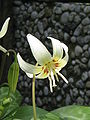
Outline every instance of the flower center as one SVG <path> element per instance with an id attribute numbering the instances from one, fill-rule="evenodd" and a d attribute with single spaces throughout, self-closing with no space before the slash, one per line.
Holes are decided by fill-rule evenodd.
<path id="1" fill-rule="evenodd" d="M 59 66 L 58 60 L 57 62 L 54 58 L 53 60 L 49 62 L 42 67 L 42 69 L 44 72 L 44 74 L 48 74 L 51 70 L 54 71 L 55 71 L 56 67 L 60 67 Z"/>

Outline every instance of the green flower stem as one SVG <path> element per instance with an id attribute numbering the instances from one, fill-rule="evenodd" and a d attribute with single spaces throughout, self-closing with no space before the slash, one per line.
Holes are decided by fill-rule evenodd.
<path id="1" fill-rule="evenodd" d="M 33 78 L 32 89 L 32 96 L 33 108 L 34 120 L 36 120 L 36 110 L 35 97 L 35 74 L 33 74 Z"/>

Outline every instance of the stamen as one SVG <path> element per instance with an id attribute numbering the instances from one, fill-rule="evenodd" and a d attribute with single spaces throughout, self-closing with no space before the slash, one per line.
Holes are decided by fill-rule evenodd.
<path id="1" fill-rule="evenodd" d="M 68 85 L 68 82 L 66 78 L 60 73 L 56 70 L 56 71 L 61 78 L 62 76 L 62 78 Z"/>
<path id="2" fill-rule="evenodd" d="M 51 73 L 51 77 L 53 81 L 53 87 L 54 87 L 58 86 L 56 85 L 54 76 L 52 70 Z"/>
<path id="3" fill-rule="evenodd" d="M 44 73 L 48 74 L 48 69 L 46 67 L 44 70 Z"/>
<path id="4" fill-rule="evenodd" d="M 52 79 L 49 77 L 51 76 L 48 77 L 50 84 L 50 91 L 53 92 L 52 85 Z"/>
<path id="5" fill-rule="evenodd" d="M 55 76 L 57 81 L 59 81 L 58 75 L 57 75 L 55 71 Z"/>

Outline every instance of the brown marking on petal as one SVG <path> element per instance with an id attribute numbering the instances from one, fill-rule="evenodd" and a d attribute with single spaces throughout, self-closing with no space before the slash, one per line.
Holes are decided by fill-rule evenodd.
<path id="1" fill-rule="evenodd" d="M 59 67 L 59 63 L 55 63 L 55 67 Z"/>
<path id="2" fill-rule="evenodd" d="M 43 71 L 44 67 L 44 65 L 42 68 Z"/>
<path id="3" fill-rule="evenodd" d="M 48 74 L 48 69 L 46 67 L 44 70 L 44 75 L 45 73 Z"/>

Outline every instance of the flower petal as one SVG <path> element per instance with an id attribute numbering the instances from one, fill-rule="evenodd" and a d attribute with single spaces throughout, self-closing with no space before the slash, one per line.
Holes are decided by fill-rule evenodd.
<path id="1" fill-rule="evenodd" d="M 40 42 L 37 38 L 30 34 L 28 34 L 27 37 L 27 39 L 30 45 L 31 50 L 33 54 L 33 55 L 37 61 L 39 63 L 37 64 L 43 65 L 47 63 L 47 62 L 51 60 L 51 55 L 44 45 Z"/>
<path id="2" fill-rule="evenodd" d="M 59 72 L 57 70 L 58 75 L 68 84 L 68 82 L 66 78 Z"/>
<path id="3" fill-rule="evenodd" d="M 1 38 L 5 35 L 7 31 L 10 18 L 9 16 L 4 23 L 0 32 L 0 38 Z"/>
<path id="4" fill-rule="evenodd" d="M 63 49 L 62 45 L 60 41 L 56 39 L 51 37 L 46 37 L 52 40 L 51 41 L 53 46 L 53 57 L 57 60 L 63 57 Z"/>
<path id="5" fill-rule="evenodd" d="M 27 73 L 26 74 L 29 78 L 33 78 L 33 74 Z"/>
<path id="6" fill-rule="evenodd" d="M 0 50 L 5 53 L 8 51 L 3 47 L 0 45 Z"/>
<path id="7" fill-rule="evenodd" d="M 59 62 L 59 67 L 55 68 L 59 71 L 64 67 L 65 67 L 66 63 L 67 64 L 69 57 L 67 52 L 66 55 L 63 59 L 61 59 L 57 62 Z"/>
<path id="8" fill-rule="evenodd" d="M 20 66 L 20 67 L 25 73 L 36 74 L 40 73 L 42 69 L 42 67 L 40 66 L 35 66 L 24 61 L 19 54 L 18 52 L 17 56 L 18 62 Z"/>

